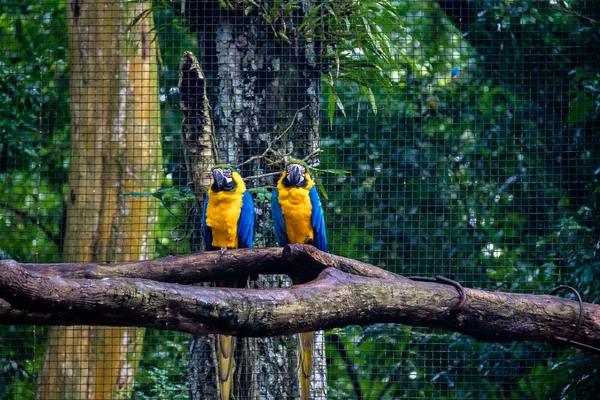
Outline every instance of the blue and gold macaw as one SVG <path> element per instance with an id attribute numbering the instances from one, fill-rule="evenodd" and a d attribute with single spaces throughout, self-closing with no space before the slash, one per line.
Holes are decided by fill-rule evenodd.
<path id="1" fill-rule="evenodd" d="M 323 251 L 327 251 L 326 231 L 323 211 L 315 183 L 309 174 L 308 167 L 304 162 L 296 160 L 290 160 L 277 183 L 277 187 L 272 194 L 272 213 L 275 231 L 279 247 L 295 243 L 310 244 Z M 301 386 L 301 400 L 308 400 L 310 389 L 310 379 L 312 368 L 313 340 L 313 332 L 299 333 L 298 339 L 299 347 L 298 351 L 299 359 L 299 378 Z M 297 284 L 297 279 L 292 277 L 293 282 Z"/>
<path id="2" fill-rule="evenodd" d="M 232 166 L 218 165 L 212 169 L 213 180 L 205 200 L 202 221 L 203 234 L 207 251 L 220 249 L 223 254 L 227 248 L 252 248 L 255 212 L 253 200 L 242 179 Z M 218 335 L 217 339 L 219 376 L 221 387 L 221 399 L 228 400 L 230 396 L 234 361 L 235 337 L 226 335 Z M 236 281 L 231 282 L 220 282 L 218 286 L 229 287 L 236 287 Z"/>

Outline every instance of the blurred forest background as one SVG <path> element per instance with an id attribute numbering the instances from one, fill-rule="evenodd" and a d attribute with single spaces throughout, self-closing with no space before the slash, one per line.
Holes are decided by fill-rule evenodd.
<path id="1" fill-rule="evenodd" d="M 331 253 L 375 264 L 400 274 L 450 277 L 471 288 L 543 294 L 564 283 L 578 289 L 584 301 L 595 303 L 600 299 L 600 117 L 600 7 L 592 0 L 342 1 L 323 3 L 322 20 L 313 23 L 337 28 L 326 33 L 339 39 L 327 49 L 322 75 L 320 163 L 316 170 L 322 190 Z M 61 262 L 70 153 L 70 102 L 66 12 L 63 0 L 1 0 L 0 11 L 0 257 L 35 263 Z M 600 379 L 598 355 L 536 343 L 488 344 L 459 334 L 389 324 L 335 329 L 326 333 L 328 397 L 332 399 L 560 399 L 596 398 Z M 164 168 L 160 177 L 163 190 L 153 193 L 160 202 L 153 257 L 188 254 L 190 242 L 181 224 L 191 204 L 182 167 L 178 81 L 179 61 L 183 52 L 199 46 L 184 17 L 184 3 L 155 1 L 153 36 L 160 50 L 159 73 Z M 147 330 L 132 399 L 187 399 L 188 335 Z M 0 326 L 0 399 L 32 399 L 49 327 Z M 287 2 L 271 1 L 272 9 L 284 8 Z M 256 196 L 269 196 L 265 191 L 255 190 Z"/>

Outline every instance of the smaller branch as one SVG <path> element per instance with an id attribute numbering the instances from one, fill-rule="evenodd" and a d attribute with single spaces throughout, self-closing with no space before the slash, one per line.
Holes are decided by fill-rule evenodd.
<path id="1" fill-rule="evenodd" d="M 60 239 L 46 227 L 38 221 L 38 217 L 30 215 L 26 212 L 5 202 L 0 200 L 0 207 L 4 208 L 10 211 L 16 215 L 20 217 L 29 221 L 33 225 L 44 232 L 47 237 L 60 248 Z"/>
<path id="2" fill-rule="evenodd" d="M 287 134 L 292 127 L 298 114 L 302 111 L 308 108 L 309 108 L 310 105 L 307 105 L 297 110 L 294 115 L 292 119 L 292 120 L 288 126 L 278 137 L 279 138 L 283 137 L 283 135 Z"/>
<path id="3" fill-rule="evenodd" d="M 248 159 L 235 167 L 236 169 L 240 169 L 241 167 L 250 163 L 256 160 L 264 159 L 270 152 L 273 152 L 273 145 L 283 138 L 282 137 L 288 133 L 293 126 L 297 116 L 302 110 L 306 109 L 310 106 L 307 105 L 297 110 L 293 116 L 291 121 L 287 128 L 276 137 L 273 141 L 269 142 L 268 146 L 261 155 L 253 156 Z M 250 179 L 249 176 L 246 180 Z"/>
<path id="4" fill-rule="evenodd" d="M 276 171 L 278 172 L 264 173 L 265 174 L 254 175 L 243 178 L 244 181 L 248 181 L 254 179 L 258 179 L 272 176 L 281 175 L 281 171 Z"/>
<path id="5" fill-rule="evenodd" d="M 554 2 L 550 1 L 549 6 L 549 7 L 554 9 L 562 13 L 569 15 L 575 16 L 579 18 L 584 19 L 593 24 L 597 22 L 596 20 L 587 16 L 572 10 L 564 8 L 555 1 Z"/>
<path id="6" fill-rule="evenodd" d="M 307 162 L 310 158 L 314 157 L 321 153 L 323 151 L 319 148 L 316 149 L 304 157 L 302 160 L 303 161 Z M 319 166 L 319 162 L 317 162 L 309 166 L 312 168 L 315 168 Z"/>
<path id="7" fill-rule="evenodd" d="M 19 266 L 30 272 L 44 276 L 59 276 L 66 279 L 95 279 L 118 278 L 147 279 L 159 282 L 190 284 L 226 279 L 243 278 L 250 274 L 287 274 L 292 271 L 305 281 L 315 279 L 325 268 L 333 268 L 356 275 L 389 279 L 397 279 L 398 275 L 368 264 L 322 252 L 309 245 L 292 244 L 284 248 L 252 249 L 229 249 L 223 254 L 219 251 L 204 252 L 184 256 L 120 263 L 111 265 L 70 263 L 60 264 L 21 264 L 11 260 L 0 260 L 0 271 L 5 267 Z"/>
<path id="8" fill-rule="evenodd" d="M 281 175 L 281 171 L 276 172 L 267 173 L 256 175 L 254 175 L 243 178 L 244 181 L 249 181 L 254 179 L 258 179 L 266 177 Z M 302 160 L 306 162 L 306 161 L 322 152 L 320 148 L 315 150 L 303 158 Z M 267 156 L 264 154 L 260 156 L 255 156 L 245 162 L 244 164 L 254 160 L 251 159 L 255 157 L 259 158 L 263 158 Z M 316 167 L 320 164 L 318 162 L 310 166 L 312 167 Z M 287 154 L 282 157 L 284 158 L 290 155 Z"/>
<path id="9" fill-rule="evenodd" d="M 401 276 L 369 264 L 355 260 L 319 251 L 314 246 L 294 244 L 285 247 L 282 256 L 289 262 L 296 263 L 309 271 L 322 271 L 327 268 L 333 268 L 349 274 L 367 277 L 392 280 L 405 279 Z M 301 271 L 294 271 L 295 274 Z M 304 276 L 308 276 L 305 272 Z"/>
<path id="10" fill-rule="evenodd" d="M 167 282 L 185 284 L 192 284 L 246 276 L 247 273 L 285 273 L 283 253 L 281 248 L 263 249 L 258 252 L 254 249 L 231 249 L 222 254 L 218 251 L 198 253 L 179 257 L 173 257 L 113 264 L 85 264 L 75 263 L 53 264 L 21 264 L 11 260 L 0 260 L 0 271 L 7 267 L 19 266 L 30 272 L 43 276 L 56 276 L 66 279 L 97 279 L 118 278 L 145 279 L 161 282 Z M 318 274 L 316 270 L 312 276 L 313 278 Z"/>

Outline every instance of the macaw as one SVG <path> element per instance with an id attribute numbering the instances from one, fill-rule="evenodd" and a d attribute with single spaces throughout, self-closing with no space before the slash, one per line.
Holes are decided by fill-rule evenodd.
<path id="1" fill-rule="evenodd" d="M 223 254 L 227 248 L 252 248 L 255 213 L 253 200 L 241 177 L 233 167 L 225 165 L 217 165 L 212 170 L 213 181 L 204 202 L 202 221 L 202 227 L 207 251 L 220 249 Z M 218 335 L 217 339 L 219 376 L 221 387 L 221 400 L 228 400 L 230 396 L 234 361 L 235 337 L 226 335 Z M 236 281 L 219 282 L 219 286 L 228 287 L 237 287 Z"/>
<path id="2" fill-rule="evenodd" d="M 277 187 L 272 191 L 272 214 L 277 241 L 280 247 L 291 243 L 310 244 L 323 251 L 327 252 L 326 230 L 321 202 L 314 182 L 309 174 L 308 167 L 304 162 L 296 160 L 290 160 L 277 183 Z M 312 369 L 313 337 L 312 331 L 298 334 L 299 377 L 301 388 L 301 400 L 308 400 L 310 388 L 310 378 Z M 297 280 L 292 276 L 292 280 L 297 284 Z"/>

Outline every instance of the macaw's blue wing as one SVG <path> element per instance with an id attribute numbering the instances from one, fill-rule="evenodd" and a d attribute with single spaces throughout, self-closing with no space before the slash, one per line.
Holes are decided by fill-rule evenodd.
<path id="1" fill-rule="evenodd" d="M 322 251 L 327 252 L 326 228 L 324 218 L 323 211 L 319 196 L 316 187 L 313 186 L 309 192 L 309 197 L 311 202 L 312 210 L 311 222 L 313 227 L 314 239 L 315 243 L 315 247 Z"/>
<path id="2" fill-rule="evenodd" d="M 208 202 L 208 195 L 206 195 L 205 198 L 203 207 L 202 220 L 202 228 L 205 245 L 206 250 L 211 250 L 213 249 L 212 244 L 212 229 L 206 225 L 206 217 Z"/>
<path id="3" fill-rule="evenodd" d="M 272 200 L 271 209 L 275 232 L 278 246 L 282 247 L 287 245 L 288 241 L 283 214 L 278 198 L 279 194 L 277 189 L 272 190 Z"/>
<path id="4" fill-rule="evenodd" d="M 252 248 L 254 228 L 255 210 L 252 196 L 248 191 L 244 191 L 242 199 L 242 205 L 238 222 L 238 248 Z"/>

